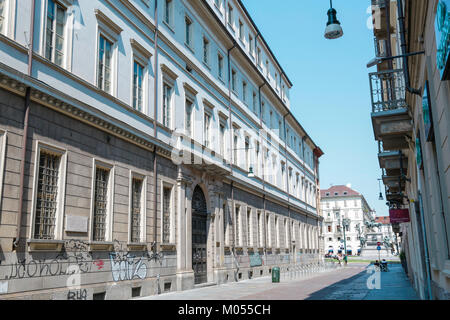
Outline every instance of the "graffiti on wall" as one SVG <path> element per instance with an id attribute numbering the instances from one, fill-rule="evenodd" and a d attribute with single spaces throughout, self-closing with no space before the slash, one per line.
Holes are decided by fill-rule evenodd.
<path id="1" fill-rule="evenodd" d="M 111 270 L 113 279 L 115 282 L 120 281 L 138 279 L 145 279 L 147 275 L 147 266 L 144 261 L 145 256 L 138 258 L 125 250 L 123 250 L 122 245 L 117 241 L 115 241 L 114 248 L 115 251 L 110 253 Z"/>

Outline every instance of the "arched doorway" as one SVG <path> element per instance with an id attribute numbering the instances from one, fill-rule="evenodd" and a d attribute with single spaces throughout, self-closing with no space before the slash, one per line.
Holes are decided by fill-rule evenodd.
<path id="1" fill-rule="evenodd" d="M 199 284 L 207 282 L 207 206 L 204 194 L 201 188 L 197 186 L 194 191 L 192 201 L 192 264 L 195 280 L 195 284 Z"/>

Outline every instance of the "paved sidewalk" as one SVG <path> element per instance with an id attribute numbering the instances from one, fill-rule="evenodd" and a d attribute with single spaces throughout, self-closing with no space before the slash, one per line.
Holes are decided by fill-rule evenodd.
<path id="1" fill-rule="evenodd" d="M 418 300 L 416 295 L 400 264 L 390 264 L 390 272 L 377 273 L 381 276 L 381 289 L 370 290 L 367 286 L 367 280 L 372 274 L 367 272 L 368 264 L 359 264 L 353 263 L 348 266 L 325 272 L 318 273 L 303 279 L 295 279 L 291 280 L 282 278 L 281 283 L 272 283 L 269 277 L 260 278 L 216 286 L 200 288 L 181 292 L 176 292 L 141 298 L 136 300 Z"/>

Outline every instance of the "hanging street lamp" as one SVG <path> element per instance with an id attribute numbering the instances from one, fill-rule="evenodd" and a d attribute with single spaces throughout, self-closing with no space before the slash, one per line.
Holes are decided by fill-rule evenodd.
<path id="1" fill-rule="evenodd" d="M 342 37 L 344 33 L 343 32 L 342 28 L 339 21 L 337 19 L 337 11 L 333 8 L 332 4 L 332 0 L 330 0 L 330 8 L 327 13 L 328 17 L 327 28 L 326 26 L 325 34 L 325 38 L 330 39 L 336 39 Z"/>

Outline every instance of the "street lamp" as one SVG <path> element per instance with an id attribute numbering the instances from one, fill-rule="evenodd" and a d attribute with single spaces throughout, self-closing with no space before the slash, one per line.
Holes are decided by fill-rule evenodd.
<path id="1" fill-rule="evenodd" d="M 382 179 L 378 179 L 379 183 L 379 189 L 380 193 L 379 194 L 379 199 L 380 201 L 384 200 L 381 190 L 381 186 L 380 181 L 381 183 Z"/>
<path id="2" fill-rule="evenodd" d="M 330 39 L 336 39 L 342 37 L 344 33 L 343 32 L 342 28 L 339 21 L 337 19 L 337 11 L 333 8 L 332 4 L 332 0 L 330 0 L 330 8 L 327 13 L 328 17 L 327 28 L 326 26 L 325 34 L 325 38 Z"/>
<path id="3" fill-rule="evenodd" d="M 345 233 L 346 229 L 350 224 L 350 219 L 346 218 L 345 217 L 342 221 L 344 233 L 344 248 L 345 252 L 344 257 L 346 265 L 347 263 L 347 254 L 346 239 L 346 235 Z"/>

